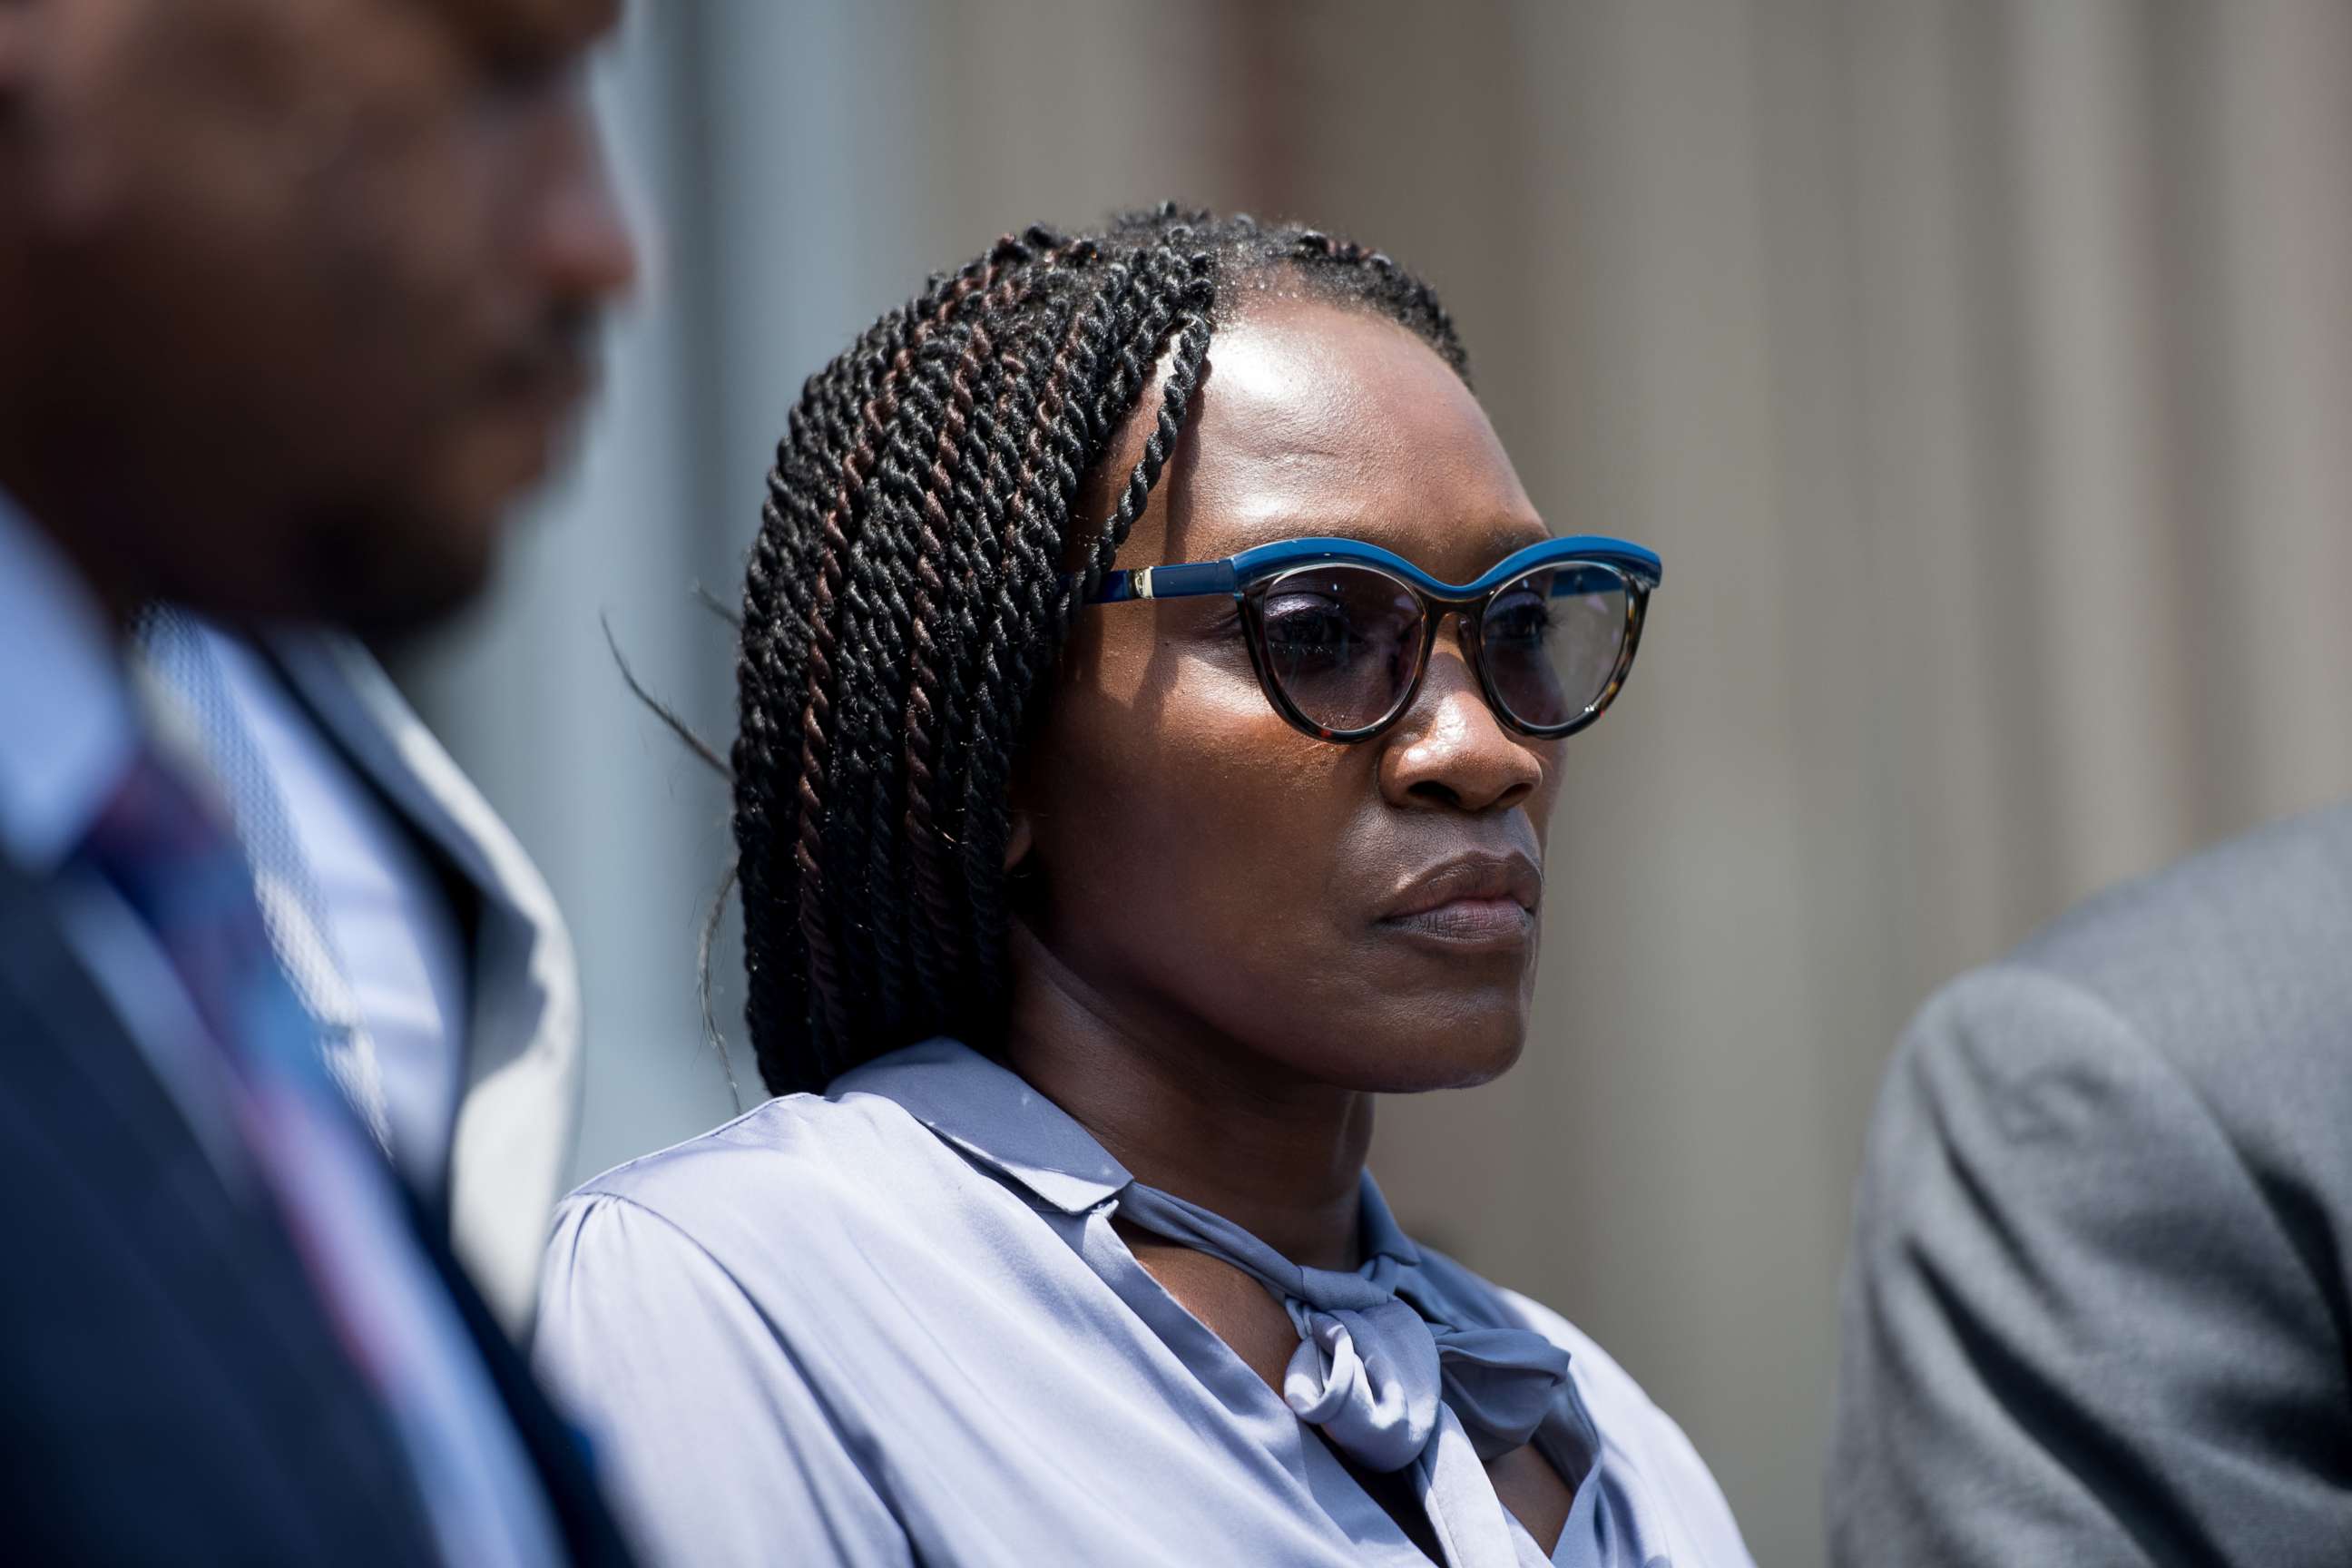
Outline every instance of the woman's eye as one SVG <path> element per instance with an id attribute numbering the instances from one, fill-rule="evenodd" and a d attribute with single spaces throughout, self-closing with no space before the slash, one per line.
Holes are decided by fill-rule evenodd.
<path id="1" fill-rule="evenodd" d="M 1513 595 L 1491 606 L 1484 618 L 1488 639 L 1530 645 L 1541 644 L 1553 623 L 1549 607 L 1544 599 L 1533 594 Z"/>
<path id="2" fill-rule="evenodd" d="M 1265 638 L 1271 647 L 1291 657 L 1334 657 L 1345 655 L 1351 639 L 1349 620 L 1344 610 L 1336 603 L 1305 595 L 1286 595 L 1267 600 L 1264 614 Z"/>
<path id="3" fill-rule="evenodd" d="M 1300 641 L 1328 640 L 1345 636 L 1347 628 L 1346 614 L 1336 604 L 1302 595 L 1293 595 L 1269 601 L 1265 611 L 1268 633 Z"/>

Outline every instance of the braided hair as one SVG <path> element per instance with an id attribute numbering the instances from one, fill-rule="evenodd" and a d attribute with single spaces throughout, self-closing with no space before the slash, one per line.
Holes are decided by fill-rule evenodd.
<path id="1" fill-rule="evenodd" d="M 1115 218 L 1100 233 L 1066 235 L 1039 226 L 1008 237 L 882 318 L 806 384 L 778 448 L 742 598 L 733 819 L 744 920 L 748 1028 L 763 1080 L 777 1094 L 814 1089 L 880 1053 L 939 1032 L 993 1045 L 1006 1003 L 1008 791 L 1016 747 L 1076 610 L 1106 574 L 1166 466 L 1200 380 L 1213 329 L 1263 295 L 1286 292 L 1382 313 L 1417 332 L 1466 381 L 1466 356 L 1435 294 L 1386 256 L 1296 225 L 1265 225 L 1167 205 Z M 1144 398 L 1163 359 L 1168 366 L 1143 450 L 1106 517 L 1077 517 L 1082 485 Z"/>

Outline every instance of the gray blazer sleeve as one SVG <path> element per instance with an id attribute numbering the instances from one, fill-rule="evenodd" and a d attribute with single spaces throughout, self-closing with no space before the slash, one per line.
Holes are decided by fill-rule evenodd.
<path id="1" fill-rule="evenodd" d="M 1905 1039 L 1887 1079 L 1866 1152 L 1842 1306 L 1843 1346 L 1827 1502 L 1837 1564 L 2326 1563 L 2352 1563 L 2352 1413 L 2328 1226 L 2215 1116 L 2210 1098 L 2098 994 L 2058 973 L 2017 963 L 1969 975 L 1930 1004 Z"/>

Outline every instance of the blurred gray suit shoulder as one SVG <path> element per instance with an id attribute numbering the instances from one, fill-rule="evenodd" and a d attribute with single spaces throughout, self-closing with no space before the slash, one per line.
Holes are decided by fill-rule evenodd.
<path id="1" fill-rule="evenodd" d="M 448 1214 L 453 1247 L 504 1326 L 521 1338 L 532 1319 L 539 1259 L 570 1162 L 581 1100 L 582 1030 L 579 983 L 572 942 L 551 893 L 524 849 L 362 647 L 341 633 L 315 630 L 279 634 L 268 645 L 280 670 L 317 719 L 422 841 L 443 858 L 463 885 L 471 945 L 465 1057 L 449 1158 Z"/>
<path id="2" fill-rule="evenodd" d="M 2080 907 L 1999 963 L 1959 979 L 1924 1008 L 1891 1063 L 1868 1140 L 1842 1303 L 1843 1359 L 1827 1505 L 1835 1563 L 1997 1564 L 2352 1563 L 2352 807 L 2339 807 L 2266 829 Z"/>

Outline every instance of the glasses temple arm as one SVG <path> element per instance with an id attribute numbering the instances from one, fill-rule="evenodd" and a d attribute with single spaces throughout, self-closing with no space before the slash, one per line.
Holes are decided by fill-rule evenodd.
<path id="1" fill-rule="evenodd" d="M 1172 564 L 1108 572 L 1088 603 L 1111 603 L 1212 595 L 1230 595 L 1236 590 L 1236 578 L 1231 560 L 1204 563 Z"/>

